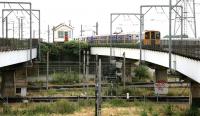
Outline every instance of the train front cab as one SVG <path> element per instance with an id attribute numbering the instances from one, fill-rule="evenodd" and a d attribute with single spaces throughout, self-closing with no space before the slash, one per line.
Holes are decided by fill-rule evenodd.
<path id="1" fill-rule="evenodd" d="M 143 45 L 153 47 L 155 47 L 160 45 L 160 32 L 158 31 L 145 31 L 144 35 L 143 44 Z"/>

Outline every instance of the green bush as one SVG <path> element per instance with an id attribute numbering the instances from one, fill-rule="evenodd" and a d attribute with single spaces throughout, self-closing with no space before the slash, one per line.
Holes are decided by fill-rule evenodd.
<path id="1" fill-rule="evenodd" d="M 41 56 L 43 59 L 41 60 L 45 61 L 46 59 L 46 55 L 48 50 L 49 52 L 49 56 L 50 58 L 48 59 L 53 60 L 60 60 L 60 58 L 63 59 L 61 58 L 66 58 L 66 56 L 73 58 L 71 59 L 77 58 L 77 57 L 79 54 L 79 49 L 80 51 L 89 49 L 89 47 L 87 43 L 86 42 L 70 41 L 69 42 L 61 43 L 41 43 L 40 46 L 41 52 Z"/>
<path id="2" fill-rule="evenodd" d="M 136 78 L 139 78 L 141 80 L 142 79 L 146 79 L 150 78 L 149 71 L 148 73 L 148 68 L 146 66 L 142 65 L 141 65 L 137 67 L 134 71 Z"/>

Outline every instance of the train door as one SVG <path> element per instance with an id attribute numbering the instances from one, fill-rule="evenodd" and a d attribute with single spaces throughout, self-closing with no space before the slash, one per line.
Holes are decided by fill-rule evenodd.
<path id="1" fill-rule="evenodd" d="M 150 45 L 150 32 L 145 32 L 145 36 L 144 40 L 143 44 L 144 42 L 144 45 Z"/>
<path id="2" fill-rule="evenodd" d="M 156 43 L 154 44 L 159 45 L 160 45 L 160 32 L 158 32 L 160 31 L 156 32 Z"/>
<path id="3" fill-rule="evenodd" d="M 155 46 L 156 40 L 155 32 L 153 30 L 151 33 L 151 46 Z"/>

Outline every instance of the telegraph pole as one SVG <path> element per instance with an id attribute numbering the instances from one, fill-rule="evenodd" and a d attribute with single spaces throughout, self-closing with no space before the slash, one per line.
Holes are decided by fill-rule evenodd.
<path id="1" fill-rule="evenodd" d="M 99 26 L 97 21 L 96 24 L 96 35 L 98 35 L 98 26 Z"/>
<path id="2" fill-rule="evenodd" d="M 101 116 L 101 59 L 98 60 L 98 56 L 96 54 L 96 77 L 95 81 L 96 85 L 95 94 L 96 98 L 95 107 L 95 116 Z"/>
<path id="3" fill-rule="evenodd" d="M 4 14 L 2 10 L 2 38 L 4 38 Z"/>
<path id="4" fill-rule="evenodd" d="M 86 65 L 85 60 L 85 55 L 86 53 L 84 49 L 83 52 L 83 77 L 84 81 L 83 88 L 86 96 L 86 66 L 85 63 Z"/>
<path id="5" fill-rule="evenodd" d="M 55 36 L 54 38 L 55 34 L 55 27 L 53 25 L 53 44 L 54 42 Z"/>
<path id="6" fill-rule="evenodd" d="M 50 29 L 48 24 L 48 42 L 49 44 L 50 36 Z"/>
<path id="7" fill-rule="evenodd" d="M 89 51 L 86 52 L 87 56 L 86 69 L 86 81 L 87 91 L 88 93 L 88 82 L 89 78 L 88 80 L 89 72 Z"/>
<path id="8" fill-rule="evenodd" d="M 23 18 L 21 18 L 21 41 L 23 38 Z"/>
<path id="9" fill-rule="evenodd" d="M 33 38 L 35 38 L 35 30 L 33 30 Z"/>
<path id="10" fill-rule="evenodd" d="M 171 73 L 171 54 L 172 50 L 171 45 L 172 44 L 171 41 L 171 25 L 172 11 L 171 13 L 172 7 L 172 0 L 169 0 L 169 68 Z"/>
<path id="11" fill-rule="evenodd" d="M 18 37 L 20 41 L 20 18 L 18 18 L 18 31 L 19 37 Z"/>
<path id="12" fill-rule="evenodd" d="M 83 74 L 85 81 L 86 79 L 86 75 L 85 77 L 86 72 L 85 67 L 86 67 L 85 63 L 86 65 L 85 60 L 86 58 L 85 57 L 86 53 L 84 49 L 83 51 Z"/>
<path id="13" fill-rule="evenodd" d="M 89 68 L 89 51 L 86 52 L 87 56 L 86 69 L 86 80 L 88 81 Z"/>
<path id="14" fill-rule="evenodd" d="M 99 59 L 98 73 L 98 116 L 101 116 L 101 59 Z"/>
<path id="15" fill-rule="evenodd" d="M 125 84 L 126 74 L 125 70 L 126 72 L 126 64 L 125 51 L 123 54 L 123 66 L 124 64 L 123 69 L 123 86 L 125 90 Z"/>
<path id="16" fill-rule="evenodd" d="M 48 91 L 48 85 L 49 71 L 49 51 L 47 51 L 47 70 L 46 83 L 46 88 Z M 50 33 L 49 26 L 48 24 L 48 42 L 49 44 L 49 40 L 50 36 L 49 37 Z"/>
<path id="17" fill-rule="evenodd" d="M 83 27 L 81 23 L 81 36 L 82 38 Z"/>
<path id="18" fill-rule="evenodd" d="M 142 38 L 142 33 L 144 29 L 144 15 L 142 13 L 142 6 L 140 6 L 140 42 L 139 46 L 140 50 L 140 56 L 139 63 L 141 66 L 142 62 L 142 41 L 143 43 Z"/>
<path id="19" fill-rule="evenodd" d="M 15 32 L 14 25 L 14 20 L 13 23 L 13 40 L 14 38 L 14 30 Z"/>
<path id="20" fill-rule="evenodd" d="M 47 72 L 46 77 L 46 90 L 48 90 L 48 84 L 49 72 L 49 51 L 47 51 L 47 66 L 46 64 L 47 68 L 46 66 L 47 69 L 46 74 Z"/>
<path id="21" fill-rule="evenodd" d="M 98 100 L 98 56 L 96 53 L 96 69 L 95 82 L 95 116 L 98 116 L 98 105 L 99 107 L 98 103 L 99 105 Z"/>
<path id="22" fill-rule="evenodd" d="M 8 17 L 4 18 L 6 19 L 6 38 L 8 38 Z"/>

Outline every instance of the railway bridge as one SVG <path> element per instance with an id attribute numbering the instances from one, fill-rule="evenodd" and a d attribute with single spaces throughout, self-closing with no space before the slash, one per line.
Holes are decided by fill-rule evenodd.
<path id="1" fill-rule="evenodd" d="M 161 80 L 167 80 L 167 71 L 170 67 L 170 62 L 171 64 L 171 70 L 175 71 L 180 73 L 186 77 L 185 79 L 190 80 L 191 84 L 191 88 L 192 98 L 193 103 L 197 103 L 200 102 L 200 49 L 200 41 L 198 40 L 176 40 L 172 41 L 172 51 L 171 58 L 169 57 L 168 46 L 167 47 L 168 40 L 161 40 L 161 42 L 160 46 L 145 46 L 143 45 L 140 50 L 140 47 L 136 45 L 129 46 L 131 45 L 129 43 L 126 47 L 126 43 L 121 44 L 113 42 L 112 44 L 96 43 L 91 44 L 91 55 L 95 55 L 117 57 L 124 57 L 123 54 L 125 54 L 125 58 L 134 60 L 138 60 L 146 62 L 154 65 L 155 71 L 156 81 Z"/>
<path id="2" fill-rule="evenodd" d="M 24 96 L 25 96 L 27 87 L 26 70 L 28 66 L 29 68 L 32 64 L 32 60 L 36 58 L 37 58 L 37 40 L 33 40 L 32 46 L 30 47 L 29 41 L 28 39 L 26 40 L 10 39 L 0 38 L 0 76 L 2 77 L 1 80 L 1 96 L 14 96 L 17 94 Z"/>

